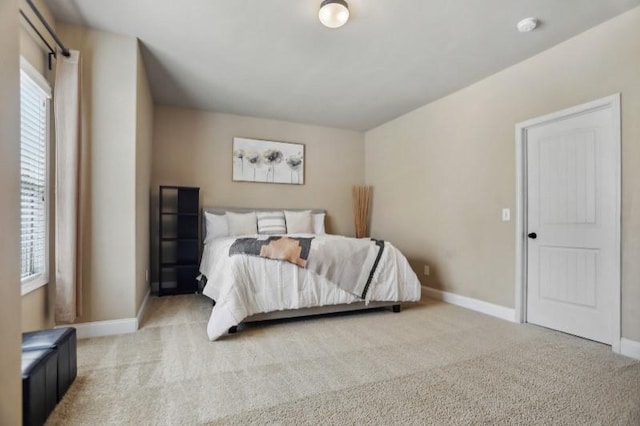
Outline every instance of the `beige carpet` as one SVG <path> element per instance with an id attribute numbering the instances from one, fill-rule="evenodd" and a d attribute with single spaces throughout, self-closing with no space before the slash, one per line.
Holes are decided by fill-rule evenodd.
<path id="1" fill-rule="evenodd" d="M 133 334 L 78 341 L 79 372 L 75 383 L 50 417 L 48 424 L 126 425 L 259 424 L 569 424 L 640 425 L 640 363 L 612 353 L 609 347 L 530 325 L 513 324 L 450 305 L 429 300 L 403 310 L 400 314 L 382 311 L 270 323 L 245 327 L 237 334 L 212 343 L 207 340 L 205 329 L 211 307 L 205 297 L 189 295 L 151 299 L 142 329 Z"/>

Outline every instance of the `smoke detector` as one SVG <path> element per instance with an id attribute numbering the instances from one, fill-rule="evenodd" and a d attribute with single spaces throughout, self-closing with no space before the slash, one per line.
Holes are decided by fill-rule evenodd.
<path id="1" fill-rule="evenodd" d="M 538 25 L 538 19 L 534 17 L 528 17 L 518 22 L 517 27 L 518 31 L 522 33 L 530 32 L 534 30 Z"/>

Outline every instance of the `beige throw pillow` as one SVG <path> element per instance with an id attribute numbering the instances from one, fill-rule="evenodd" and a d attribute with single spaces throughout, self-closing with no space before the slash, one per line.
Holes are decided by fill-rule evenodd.
<path id="1" fill-rule="evenodd" d="M 313 234 L 313 225 L 311 212 L 310 210 L 302 211 L 289 211 L 285 210 L 284 212 L 285 216 L 287 231 L 288 234 Z"/>
<path id="2" fill-rule="evenodd" d="M 241 213 L 227 212 L 226 214 L 229 227 L 229 235 L 233 236 L 246 235 L 252 235 L 257 234 L 257 220 L 255 212 L 245 213 Z"/>

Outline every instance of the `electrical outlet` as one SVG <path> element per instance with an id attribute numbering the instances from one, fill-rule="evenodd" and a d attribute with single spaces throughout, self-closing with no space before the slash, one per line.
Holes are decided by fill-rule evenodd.
<path id="1" fill-rule="evenodd" d="M 510 221 L 510 209 L 508 208 L 503 208 L 502 211 L 502 221 L 506 222 Z"/>
<path id="2" fill-rule="evenodd" d="M 149 269 L 145 269 L 145 282 L 148 283 L 149 281 Z"/>
<path id="3" fill-rule="evenodd" d="M 429 265 L 424 265 L 424 275 L 428 276 L 429 274 L 430 276 L 430 269 Z"/>

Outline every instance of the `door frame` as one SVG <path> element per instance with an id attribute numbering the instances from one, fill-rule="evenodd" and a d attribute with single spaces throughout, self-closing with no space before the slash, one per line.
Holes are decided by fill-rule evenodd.
<path id="1" fill-rule="evenodd" d="M 620 353 L 621 329 L 621 178 L 621 96 L 619 92 L 613 95 L 532 119 L 516 124 L 515 146 L 516 156 L 516 230 L 515 241 L 516 253 L 515 302 L 516 322 L 522 323 L 527 321 L 527 239 L 526 235 L 527 213 L 527 130 L 531 128 L 579 115 L 605 109 L 610 109 L 613 116 L 613 127 L 612 131 L 615 166 L 612 172 L 616 183 L 615 194 L 615 232 L 614 254 L 615 262 L 618 267 L 615 275 L 613 287 L 616 294 L 612 309 L 613 320 L 612 325 L 612 351 Z"/>

